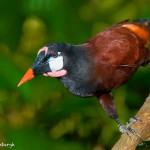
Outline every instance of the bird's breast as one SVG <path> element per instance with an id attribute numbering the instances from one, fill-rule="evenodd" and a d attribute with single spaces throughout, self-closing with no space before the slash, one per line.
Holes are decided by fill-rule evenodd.
<path id="1" fill-rule="evenodd" d="M 59 79 L 66 88 L 73 94 L 77 96 L 86 97 L 90 97 L 94 96 L 94 89 L 93 91 L 91 84 L 90 86 L 87 84 L 85 85 L 82 80 L 83 79 L 74 79 L 67 77 L 62 77 Z"/>

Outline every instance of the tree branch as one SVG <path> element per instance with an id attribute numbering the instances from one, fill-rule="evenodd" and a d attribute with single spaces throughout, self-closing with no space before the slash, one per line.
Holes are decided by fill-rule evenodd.
<path id="1" fill-rule="evenodd" d="M 143 121 L 137 121 L 133 123 L 132 122 L 131 128 L 132 128 L 140 135 L 144 142 L 145 141 L 149 141 L 150 139 L 150 94 L 149 97 L 148 97 L 143 105 L 136 115 L 135 117 L 139 118 Z M 138 144 L 139 145 L 141 143 L 140 139 L 135 136 L 131 134 L 130 133 L 131 139 L 125 135 L 123 134 L 119 140 L 114 146 L 112 149 L 113 150 L 135 150 Z"/>

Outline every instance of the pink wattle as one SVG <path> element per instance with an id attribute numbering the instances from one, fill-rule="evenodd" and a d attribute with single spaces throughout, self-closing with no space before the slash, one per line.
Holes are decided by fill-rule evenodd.
<path id="1" fill-rule="evenodd" d="M 63 76 L 67 74 L 67 71 L 65 70 L 61 70 L 59 71 L 53 72 L 49 72 L 42 74 L 45 76 L 55 77 L 59 77 Z"/>

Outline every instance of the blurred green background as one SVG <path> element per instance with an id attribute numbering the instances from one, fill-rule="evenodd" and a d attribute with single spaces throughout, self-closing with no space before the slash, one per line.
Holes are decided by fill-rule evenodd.
<path id="1" fill-rule="evenodd" d="M 16 145 L 12 149 L 17 150 L 71 150 L 109 150 L 114 145 L 121 135 L 118 130 L 117 124 L 107 116 L 100 106 L 95 98 L 90 98 L 86 99 L 77 97 L 71 94 L 61 85 L 57 79 L 40 76 L 25 84 L 18 88 L 17 85 L 25 72 L 33 62 L 39 49 L 46 44 L 56 41 L 77 44 L 83 43 L 93 35 L 103 30 L 114 23 L 127 19 L 150 18 L 150 0 L 19 0 L 1 0 L 0 3 L 0 143 L 13 143 Z M 121 120 L 124 124 L 130 117 L 134 116 L 143 103 L 145 99 L 148 95 L 150 90 L 150 68 L 140 68 L 134 77 L 125 85 L 113 91 Z M 0 147 L 0 150 L 10 149 L 9 147 Z"/>

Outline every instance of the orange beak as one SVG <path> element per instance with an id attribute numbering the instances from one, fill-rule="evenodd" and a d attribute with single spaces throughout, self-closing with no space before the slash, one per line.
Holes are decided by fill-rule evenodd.
<path id="1" fill-rule="evenodd" d="M 33 69 L 31 68 L 29 68 L 21 80 L 18 85 L 18 87 L 29 80 L 30 80 L 35 77 L 33 71 Z"/>

